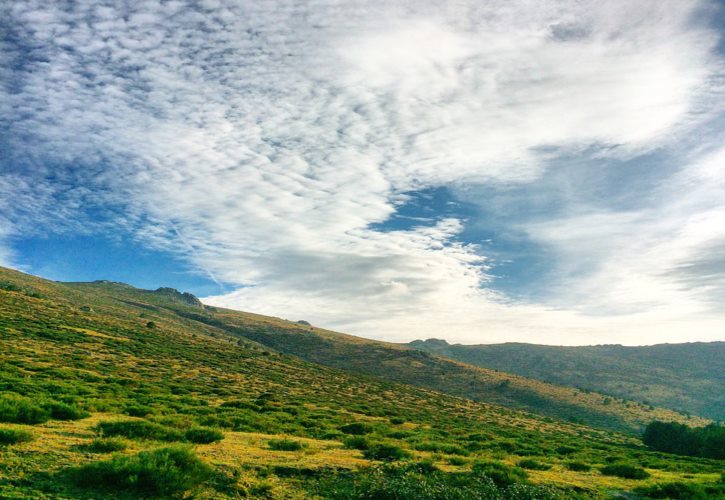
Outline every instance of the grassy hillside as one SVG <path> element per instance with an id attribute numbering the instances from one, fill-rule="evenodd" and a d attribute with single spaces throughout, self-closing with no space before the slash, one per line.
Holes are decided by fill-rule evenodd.
<path id="1" fill-rule="evenodd" d="M 189 496 L 197 498 L 236 498 L 244 496 L 286 498 L 387 498 L 394 492 L 397 498 L 598 498 L 621 492 L 651 492 L 665 484 L 676 483 L 687 492 L 722 497 L 721 465 L 716 461 L 649 452 L 635 437 L 545 418 L 359 374 L 351 374 L 279 353 L 229 331 L 228 321 L 247 321 L 251 333 L 267 323 L 305 329 L 273 319 L 205 308 L 189 297 L 171 290 L 143 291 L 115 283 L 58 284 L 0 268 L 0 498 L 127 498 Z"/>
<path id="2" fill-rule="evenodd" d="M 442 340 L 430 339 L 426 341 L 413 341 L 409 346 L 437 355 L 481 367 L 500 370 L 556 384 L 571 386 L 607 394 L 617 397 L 675 409 L 725 422 L 725 342 L 668 344 L 640 347 L 628 347 L 617 345 L 570 347 L 510 343 L 494 345 L 451 345 Z"/>

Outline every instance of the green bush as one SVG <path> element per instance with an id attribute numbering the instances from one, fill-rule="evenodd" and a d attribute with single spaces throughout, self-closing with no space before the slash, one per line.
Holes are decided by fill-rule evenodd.
<path id="1" fill-rule="evenodd" d="M 80 409 L 73 405 L 55 401 L 53 401 L 42 405 L 49 413 L 51 418 L 57 420 L 77 420 L 89 417 L 91 413 Z"/>
<path id="2" fill-rule="evenodd" d="M 492 480 L 498 487 L 506 487 L 521 482 L 525 482 L 527 478 L 527 474 L 523 469 L 516 467 L 512 467 L 501 462 L 493 461 L 482 461 L 473 464 L 472 469 L 476 473 L 484 475 Z"/>
<path id="3" fill-rule="evenodd" d="M 33 437 L 31 433 L 25 430 L 0 427 L 0 446 L 10 445 L 25 442 L 31 441 Z"/>
<path id="4" fill-rule="evenodd" d="M 117 438 L 97 438 L 82 447 L 83 450 L 91 453 L 106 453 L 122 451 L 127 448 L 127 444 L 124 440 Z"/>
<path id="5" fill-rule="evenodd" d="M 363 436 L 349 436 L 344 439 L 343 443 L 343 447 L 347 449 L 351 449 L 364 450 L 369 449 L 370 445 L 369 441 Z"/>
<path id="6" fill-rule="evenodd" d="M 600 471 L 603 475 L 614 476 L 629 479 L 645 479 L 649 477 L 649 474 L 643 468 L 627 464 L 611 464 L 600 469 Z"/>
<path id="7" fill-rule="evenodd" d="M 120 436 L 132 439 L 145 439 L 163 441 L 181 441 L 185 438 L 182 433 L 176 430 L 157 424 L 142 420 L 137 421 L 115 421 L 101 422 L 96 426 L 96 430 L 103 436 L 111 437 L 114 436 Z"/>
<path id="8" fill-rule="evenodd" d="M 705 500 L 713 497 L 700 485 L 691 483 L 673 482 L 668 483 L 658 484 L 646 487 L 642 487 L 635 489 L 635 493 L 644 497 L 654 499 L 687 500 Z"/>
<path id="9" fill-rule="evenodd" d="M 543 463 L 533 459 L 525 459 L 519 461 L 516 465 L 522 468 L 532 470 L 549 470 L 552 466 L 549 464 Z"/>
<path id="10" fill-rule="evenodd" d="M 216 429 L 205 427 L 195 427 L 186 431 L 185 435 L 185 439 L 190 442 L 198 444 L 207 444 L 222 440 L 224 438 L 224 434 L 220 431 Z"/>
<path id="11" fill-rule="evenodd" d="M 570 461 L 565 464 L 567 468 L 568 469 L 572 471 L 583 472 L 585 472 L 591 470 L 591 466 L 585 463 L 577 461 Z"/>
<path id="12" fill-rule="evenodd" d="M 368 425 L 363 423 L 357 422 L 347 424 L 340 427 L 339 428 L 340 431 L 346 434 L 355 435 L 360 435 L 367 434 L 372 432 L 372 428 Z"/>
<path id="13" fill-rule="evenodd" d="M 7 394 L 0 396 L 0 422 L 31 424 L 36 424 L 46 422 L 51 417 L 47 410 L 32 402 L 30 399 L 19 396 Z"/>
<path id="14" fill-rule="evenodd" d="M 153 409 L 150 407 L 142 405 L 132 405 L 128 406 L 124 409 L 124 413 L 130 416 L 135 417 L 144 417 L 152 413 L 153 413 Z"/>
<path id="15" fill-rule="evenodd" d="M 272 439 L 267 442 L 269 448 L 273 450 L 282 451 L 297 451 L 301 450 L 306 447 L 304 444 L 298 441 L 287 439 Z"/>
<path id="16" fill-rule="evenodd" d="M 396 445 L 381 443 L 371 444 L 367 449 L 363 451 L 363 456 L 367 459 L 371 460 L 390 461 L 395 461 L 410 458 L 410 453 Z"/>
<path id="17" fill-rule="evenodd" d="M 391 424 L 396 425 L 402 425 L 404 422 L 405 424 L 405 419 L 404 419 L 400 417 L 393 417 L 389 420 Z"/>
<path id="18" fill-rule="evenodd" d="M 555 449 L 556 452 L 561 455 L 568 455 L 576 452 L 578 449 L 573 447 L 567 446 L 561 446 Z"/>
<path id="19" fill-rule="evenodd" d="M 211 469 L 194 455 L 189 449 L 182 447 L 170 447 L 140 453 L 133 456 L 117 456 L 108 461 L 94 462 L 72 470 L 71 477 L 76 484 L 83 487 L 102 489 L 130 490 L 136 493 L 167 497 L 177 495 L 190 489 L 209 479 L 212 473 Z"/>

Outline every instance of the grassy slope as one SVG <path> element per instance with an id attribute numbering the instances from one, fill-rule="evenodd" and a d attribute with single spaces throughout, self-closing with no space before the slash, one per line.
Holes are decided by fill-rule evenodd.
<path id="1" fill-rule="evenodd" d="M 477 366 L 501 370 L 557 384 L 577 387 L 692 413 L 716 420 L 725 420 L 725 347 L 725 342 L 674 344 L 666 344 L 642 347 L 627 347 L 616 345 L 569 347 L 511 343 L 494 345 L 451 345 L 439 340 L 414 341 L 409 345 L 427 352 Z"/>
<path id="2" fill-rule="evenodd" d="M 551 417 L 619 431 L 638 432 L 649 422 L 655 419 L 678 421 L 692 425 L 705 424 L 704 419 L 690 418 L 669 410 L 651 407 L 647 404 L 624 401 L 602 395 L 547 383 L 489 369 L 480 368 L 432 355 L 401 345 L 370 340 L 272 318 L 229 310 L 215 308 L 186 315 L 198 323 L 215 325 L 228 332 L 259 343 L 277 351 L 298 356 L 305 360 L 356 373 L 381 377 L 385 379 L 426 388 L 474 400 L 494 403 Z M 94 285 L 77 285 L 87 287 Z"/>
<path id="3" fill-rule="evenodd" d="M 430 458 L 446 470 L 466 470 L 474 460 L 493 457 L 511 465 L 524 456 L 538 456 L 552 465 L 551 470 L 530 472 L 533 482 L 580 488 L 582 492 L 595 495 L 606 490 L 627 490 L 636 485 L 668 480 L 711 482 L 717 479 L 718 464 L 712 461 L 664 456 L 646 451 L 632 437 L 569 424 L 360 375 L 353 375 L 268 351 L 254 342 L 242 341 L 225 330 L 180 315 L 204 314 L 204 310 L 164 296 L 113 284 L 67 285 L 54 283 L 0 268 L 0 394 L 18 393 L 37 401 L 49 398 L 80 406 L 92 412 L 91 418 L 67 422 L 50 421 L 39 425 L 6 424 L 2 427 L 29 429 L 36 438 L 30 442 L 0 448 L 0 498 L 98 498 L 99 493 L 80 489 L 64 480 L 68 467 L 101 459 L 80 447 L 94 437 L 93 425 L 102 420 L 128 419 L 129 407 L 145 406 L 150 413 L 144 419 L 174 428 L 202 425 L 220 427 L 226 436 L 220 443 L 196 446 L 199 456 L 232 481 L 239 491 L 271 491 L 278 497 L 298 497 L 303 486 L 297 478 L 275 472 L 274 466 L 287 465 L 287 471 L 336 467 L 354 469 L 368 463 L 357 450 L 342 449 L 339 425 L 361 421 L 371 426 L 370 439 L 392 443 L 411 451 L 416 458 Z M 598 467 L 613 460 L 635 461 L 648 467 L 653 477 L 643 482 L 607 477 L 595 472 L 571 472 L 564 467 L 565 460 L 578 459 Z M 260 322 L 294 327 L 278 320 L 218 310 L 210 321 L 249 321 L 251 330 L 258 330 Z M 270 451 L 267 440 L 278 435 L 294 436 L 309 445 L 301 452 Z M 233 495 L 227 486 L 208 485 L 198 495 L 213 497 Z M 125 454 L 162 445 L 152 440 L 131 440 Z M 439 452 L 417 451 L 424 443 L 438 443 Z M 563 445 L 571 449 L 566 456 L 552 452 Z M 351 337 L 349 343 L 368 344 Z M 460 459 L 452 466 L 451 453 Z"/>

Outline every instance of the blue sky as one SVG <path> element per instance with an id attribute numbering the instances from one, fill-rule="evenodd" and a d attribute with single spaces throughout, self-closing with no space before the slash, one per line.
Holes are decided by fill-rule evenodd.
<path id="1" fill-rule="evenodd" d="M 398 341 L 435 337 L 466 343 L 517 341 L 553 344 L 643 344 L 725 339 L 725 147 L 723 3 L 710 1 L 605 2 L 589 1 L 330 2 L 142 1 L 129 4 L 92 0 L 85 2 L 5 2 L 0 13 L 0 264 L 61 281 L 111 279 L 145 287 L 171 286 L 197 294 L 208 303 L 314 323 L 363 336 Z"/>

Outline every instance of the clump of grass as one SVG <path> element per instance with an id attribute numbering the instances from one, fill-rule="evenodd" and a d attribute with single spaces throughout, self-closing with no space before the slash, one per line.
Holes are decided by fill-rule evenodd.
<path id="1" fill-rule="evenodd" d="M 118 438 L 96 438 L 88 444 L 82 447 L 83 450 L 91 453 L 108 453 L 122 451 L 127 448 L 127 442 Z"/>
<path id="2" fill-rule="evenodd" d="M 473 472 L 484 475 L 489 478 L 499 487 L 504 487 L 520 483 L 525 482 L 527 478 L 526 472 L 522 469 L 517 467 L 513 467 L 497 461 L 481 461 L 473 464 L 472 468 Z"/>
<path id="3" fill-rule="evenodd" d="M 400 417 L 391 417 L 389 421 L 390 421 L 391 424 L 396 425 L 402 425 L 404 422 L 405 424 L 405 419 Z"/>
<path id="4" fill-rule="evenodd" d="M 3 446 L 21 443 L 30 441 L 34 438 L 31 433 L 25 430 L 0 427 L 0 446 Z"/>
<path id="5" fill-rule="evenodd" d="M 282 451 L 297 451 L 301 450 L 306 447 L 304 444 L 298 441 L 289 439 L 273 439 L 268 441 L 268 447 L 273 450 Z"/>
<path id="6" fill-rule="evenodd" d="M 343 448 L 350 449 L 365 450 L 370 447 L 370 444 L 366 437 L 360 436 L 349 436 L 344 439 L 343 444 Z"/>
<path id="7" fill-rule="evenodd" d="M 591 470 L 591 466 L 588 464 L 578 461 L 570 461 L 565 464 L 567 468 L 568 469 L 572 471 L 581 472 L 585 472 Z"/>
<path id="8" fill-rule="evenodd" d="M 144 417 L 154 412 L 151 407 L 143 405 L 131 405 L 124 408 L 124 413 L 130 416 L 135 417 Z"/>
<path id="9" fill-rule="evenodd" d="M 410 458 L 410 453 L 396 445 L 381 443 L 371 444 L 367 449 L 363 451 L 363 456 L 367 459 L 371 460 L 390 461 L 396 461 Z"/>
<path id="10" fill-rule="evenodd" d="M 643 468 L 628 464 L 611 464 L 600 469 L 600 471 L 603 475 L 614 476 L 629 479 L 645 479 L 650 476 L 648 472 L 643 469 Z"/>
<path id="11" fill-rule="evenodd" d="M 198 444 L 207 444 L 220 441 L 224 438 L 224 434 L 219 430 L 207 427 L 195 427 L 186 431 L 184 436 L 187 441 Z"/>
<path id="12" fill-rule="evenodd" d="M 520 461 L 516 464 L 522 468 L 532 470 L 549 470 L 552 466 L 549 464 L 543 463 L 533 459 L 525 459 Z"/>
<path id="13" fill-rule="evenodd" d="M 87 464 L 71 471 L 71 477 L 76 484 L 83 487 L 100 489 L 129 490 L 141 495 L 151 495 L 167 497 L 178 495 L 202 483 L 211 477 L 212 471 L 210 467 L 202 462 L 191 450 L 183 447 L 169 447 L 151 451 L 147 451 L 131 456 L 117 456 L 109 460 Z"/>
<path id="14" fill-rule="evenodd" d="M 340 427 L 339 428 L 340 431 L 346 434 L 353 435 L 362 435 L 367 434 L 372 432 L 372 428 L 368 425 L 360 422 L 355 422 L 353 423 L 347 424 Z"/>
<path id="15" fill-rule="evenodd" d="M 181 441 L 185 438 L 181 432 L 158 424 L 142 420 L 138 421 L 117 421 L 101 422 L 96 426 L 96 430 L 103 436 L 111 437 L 114 436 L 119 436 L 131 439 L 145 439 L 161 441 Z"/>
<path id="16" fill-rule="evenodd" d="M 35 404 L 32 400 L 16 395 L 6 394 L 0 396 L 0 422 L 18 423 L 27 424 L 36 424 L 46 422 L 50 417 L 49 411 L 39 405 Z"/>
<path id="17" fill-rule="evenodd" d="M 61 402 L 52 401 L 43 405 L 45 409 L 49 412 L 51 418 L 57 420 L 77 420 L 89 417 L 90 413 L 73 405 Z"/>
<path id="18" fill-rule="evenodd" d="M 646 498 L 657 499 L 684 500 L 705 500 L 709 498 L 714 498 L 705 489 L 702 485 L 693 483 L 673 482 L 658 484 L 646 487 L 635 488 L 634 492 Z"/>

